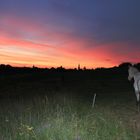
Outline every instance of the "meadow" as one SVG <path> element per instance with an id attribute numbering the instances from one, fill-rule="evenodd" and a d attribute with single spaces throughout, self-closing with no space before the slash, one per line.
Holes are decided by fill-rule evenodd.
<path id="1" fill-rule="evenodd" d="M 136 140 L 140 139 L 140 115 L 137 111 L 135 101 L 135 97 L 132 85 L 127 80 L 127 72 L 122 72 L 118 73 L 119 75 L 112 76 L 112 72 L 108 71 L 100 73 L 101 72 L 92 73 L 94 72 L 77 71 L 79 72 L 64 72 L 62 80 L 59 76 L 60 74 L 62 77 L 62 72 L 55 72 L 44 75 L 44 72 L 39 73 L 29 74 L 6 75 L 0 77 L 1 84 L 1 88 L 0 111 L 0 140 Z M 94 108 L 92 108 L 92 101 L 95 92 L 96 94 L 96 100 Z"/>

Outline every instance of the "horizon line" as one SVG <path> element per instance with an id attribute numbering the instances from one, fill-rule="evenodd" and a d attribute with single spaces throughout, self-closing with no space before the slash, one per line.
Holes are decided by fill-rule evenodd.
<path id="1" fill-rule="evenodd" d="M 37 66 L 33 64 L 34 65 L 30 66 L 22 65 L 24 66 L 20 65 L 22 66 L 18 65 L 8 64 L 1 63 L 0 66 L 2 65 L 9 66 L 15 68 L 34 68 L 45 69 L 49 69 L 54 68 L 55 69 L 59 68 L 70 69 L 81 69 L 81 70 L 85 69 L 89 70 L 87 69 L 94 69 L 103 68 L 107 69 L 110 68 L 119 67 L 120 65 L 127 64 L 131 64 L 136 65 L 140 63 L 140 62 L 135 63 L 129 62 L 124 62 L 120 63 L 120 64 L 109 67 L 102 67 L 104 66 L 96 67 L 92 67 L 88 68 L 85 66 L 81 66 L 80 64 L 77 64 L 77 67 L 65 67 L 61 65 L 56 67 L 57 66 L 48 66 L 50 67 L 45 66 L 41 67 L 42 66 Z M 78 66 L 80 65 L 80 67 Z"/>

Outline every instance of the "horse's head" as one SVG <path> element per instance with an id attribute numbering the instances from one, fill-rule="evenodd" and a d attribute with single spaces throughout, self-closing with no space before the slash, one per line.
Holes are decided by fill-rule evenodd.
<path id="1" fill-rule="evenodd" d="M 132 79 L 137 72 L 139 72 L 138 69 L 132 66 L 129 66 L 128 69 L 128 79 L 129 81 L 132 80 Z"/>

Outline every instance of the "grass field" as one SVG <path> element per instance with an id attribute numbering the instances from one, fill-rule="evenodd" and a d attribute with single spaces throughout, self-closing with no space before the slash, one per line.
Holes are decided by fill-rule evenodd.
<path id="1" fill-rule="evenodd" d="M 72 93 L 66 93 L 66 91 L 60 91 L 62 92 L 50 98 L 46 95 L 38 96 L 31 98 L 7 98 L 1 99 L 0 106 L 0 139 L 3 140 L 136 140 L 140 139 L 140 129 L 139 114 L 137 114 L 134 100 L 125 94 L 110 94 L 112 95 L 106 94 L 105 96 L 97 94 L 96 100 L 94 109 L 92 106 L 92 99 L 84 98 L 80 96 L 76 96 Z"/>
<path id="2" fill-rule="evenodd" d="M 1 94 L 0 103 L 0 140 L 140 140 L 140 116 L 137 112 L 135 101 L 135 97 L 133 89 L 131 85 L 127 80 L 127 73 L 116 73 L 117 71 L 110 73 L 110 71 L 104 71 L 100 73 L 88 72 L 68 72 L 64 74 L 65 79 L 62 83 L 59 77 L 60 74 L 55 72 L 50 74 L 46 73 L 47 76 L 43 73 L 27 75 L 20 74 L 18 75 L 1 75 L 0 80 L 0 96 Z M 97 95 L 94 108 L 92 108 L 92 102 L 95 91 Z"/>

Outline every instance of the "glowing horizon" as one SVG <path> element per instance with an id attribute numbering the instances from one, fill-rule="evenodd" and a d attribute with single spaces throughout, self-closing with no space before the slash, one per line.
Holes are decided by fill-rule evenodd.
<path id="1" fill-rule="evenodd" d="M 44 1 L 36 2 L 36 3 L 32 0 L 30 4 L 28 2 L 22 1 L 21 3 L 16 0 L 11 0 L 15 2 L 15 5 L 11 5 L 12 2 L 5 0 L 5 2 L 0 2 L 0 45 L 0 64 L 8 64 L 14 66 L 27 66 L 31 67 L 34 65 L 38 67 L 58 67 L 62 66 L 66 68 L 75 68 L 79 64 L 83 67 L 91 68 L 102 67 L 112 67 L 118 65 L 123 62 L 129 62 L 136 63 L 140 61 L 140 50 L 139 25 L 140 21 L 137 17 L 139 13 L 134 10 L 139 10 L 138 3 L 134 3 L 135 7 L 133 10 L 129 10 L 132 4 L 129 0 L 127 7 L 125 2 L 122 3 L 120 8 L 120 2 L 114 2 L 115 3 L 110 2 L 105 5 L 97 1 L 88 3 L 82 0 L 80 6 L 78 1 L 76 2 L 73 0 L 69 2 L 64 0 L 63 2 L 59 2 L 55 0 L 51 1 L 49 0 L 45 2 Z M 121 12 L 115 13 L 109 13 L 108 8 L 113 11 L 114 9 L 119 11 L 119 7 Z M 84 7 L 86 11 L 82 11 Z M 120 13 L 125 10 L 125 13 Z M 113 8 L 109 7 L 110 4 Z M 119 5 L 116 7 L 116 3 Z M 133 18 L 133 24 L 131 21 Z M 102 8 L 102 11 L 99 10 Z"/>

